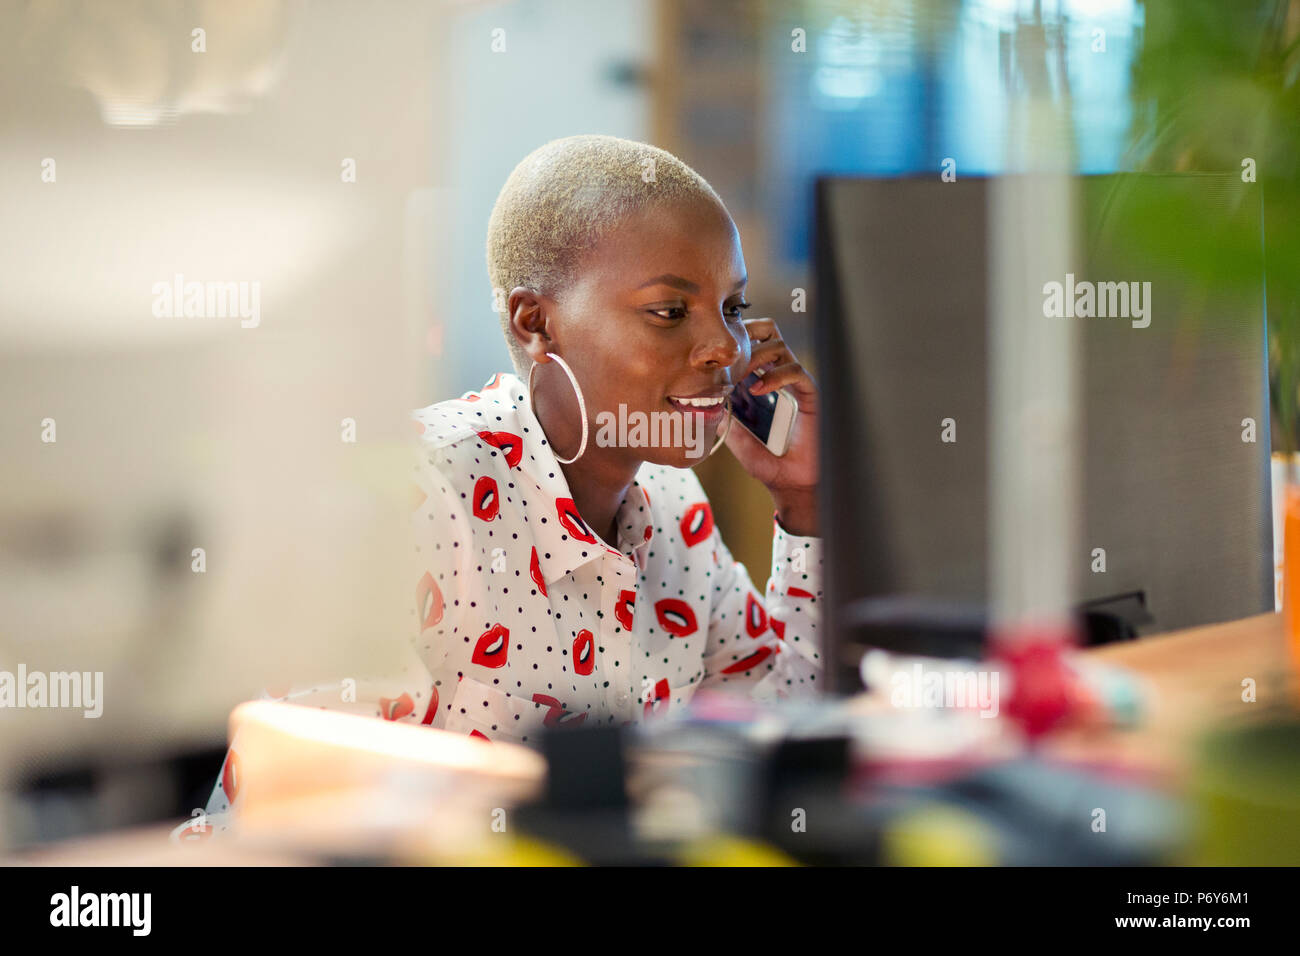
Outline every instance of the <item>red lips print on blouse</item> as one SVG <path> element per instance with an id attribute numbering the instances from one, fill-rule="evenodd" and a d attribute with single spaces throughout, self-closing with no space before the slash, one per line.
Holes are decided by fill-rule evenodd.
<path id="1" fill-rule="evenodd" d="M 472 663 L 489 668 L 498 668 L 504 666 L 507 662 L 509 646 L 509 629 L 501 624 L 495 624 L 481 635 L 478 639 L 472 656 Z"/>
<path id="2" fill-rule="evenodd" d="M 538 555 L 536 547 L 533 547 L 531 552 L 530 571 L 530 576 L 543 596 L 547 596 L 547 589 L 541 569 Z"/>
<path id="3" fill-rule="evenodd" d="M 561 524 L 572 538 L 576 540 L 592 544 L 596 543 L 596 538 L 581 517 L 572 498 L 557 498 L 555 503 L 558 518 Z"/>
<path id="4" fill-rule="evenodd" d="M 491 521 L 497 517 L 500 505 L 497 482 L 489 476 L 482 476 L 475 484 L 473 495 L 473 512 L 475 516 L 485 521 Z"/>
<path id="5" fill-rule="evenodd" d="M 772 647 L 765 646 L 758 649 L 755 653 L 732 664 L 721 671 L 725 674 L 732 674 L 744 672 L 749 670 L 766 660 L 772 653 Z"/>
<path id="6" fill-rule="evenodd" d="M 680 528 L 683 539 L 689 548 L 709 539 L 715 527 L 710 505 L 706 502 L 694 504 L 687 508 L 680 522 Z"/>
<path id="7" fill-rule="evenodd" d="M 421 616 L 421 629 L 428 629 L 436 626 L 443 618 L 444 606 L 442 593 L 430 573 L 426 571 L 417 584 L 416 595 L 417 614 Z"/>
<path id="8" fill-rule="evenodd" d="M 582 629 L 578 633 L 573 642 L 572 650 L 574 669 L 577 674 L 588 677 L 594 669 L 594 655 L 595 647 L 594 636 L 590 630 Z"/>
<path id="9" fill-rule="evenodd" d="M 414 703 L 409 694 L 403 693 L 398 698 L 392 699 L 383 697 L 379 697 L 379 703 L 381 715 L 385 720 L 393 721 L 398 720 L 414 712 Z"/>
<path id="10" fill-rule="evenodd" d="M 505 431 L 490 432 L 486 431 L 478 431 L 478 437 L 488 444 L 501 450 L 509 467 L 514 468 L 518 466 L 522 458 L 523 450 L 523 443 L 519 436 Z"/>
<path id="11" fill-rule="evenodd" d="M 654 605 L 656 616 L 661 627 L 676 637 L 684 637 L 694 633 L 698 628 L 697 620 L 694 612 L 690 605 L 684 601 L 674 598 L 667 598 L 659 601 Z"/>
<path id="12" fill-rule="evenodd" d="M 633 628 L 633 609 L 636 598 L 635 592 L 631 590 L 621 590 L 615 608 L 615 616 L 620 625 L 625 630 L 630 632 Z"/>
<path id="13" fill-rule="evenodd" d="M 671 693 L 669 682 L 665 678 L 657 681 L 653 691 L 653 698 L 644 703 L 644 715 L 661 714 L 667 711 L 670 703 Z"/>
<path id="14" fill-rule="evenodd" d="M 746 633 L 752 638 L 758 638 L 767 629 L 768 623 L 767 613 L 760 601 L 751 593 L 746 597 L 745 618 Z"/>
<path id="15" fill-rule="evenodd" d="M 424 716 L 420 723 L 423 725 L 431 725 L 437 715 L 439 704 L 439 692 L 437 686 L 434 686 L 431 691 L 431 697 Z"/>

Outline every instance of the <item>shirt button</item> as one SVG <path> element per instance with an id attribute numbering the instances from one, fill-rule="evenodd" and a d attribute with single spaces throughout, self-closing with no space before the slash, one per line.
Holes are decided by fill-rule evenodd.
<path id="1" fill-rule="evenodd" d="M 626 706 L 629 700 L 628 694 L 620 692 L 616 697 L 616 703 L 621 707 Z"/>

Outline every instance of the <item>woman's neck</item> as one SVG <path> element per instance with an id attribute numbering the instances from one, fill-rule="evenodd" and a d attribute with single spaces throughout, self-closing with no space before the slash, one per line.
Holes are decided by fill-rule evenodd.
<path id="1" fill-rule="evenodd" d="M 626 449 L 600 447 L 589 432 L 585 451 L 575 463 L 560 465 L 576 507 L 584 522 L 611 547 L 617 547 L 616 517 L 622 502 L 642 462 L 630 457 Z M 539 387 L 534 396 L 533 411 L 557 456 L 568 457 L 576 452 L 582 440 L 580 420 L 559 410 L 556 403 L 550 401 L 545 389 Z"/>
<path id="2" fill-rule="evenodd" d="M 617 548 L 617 514 L 628 489 L 635 477 L 639 464 L 604 460 L 602 455 L 592 452 L 613 451 L 618 449 L 595 449 L 589 444 L 588 449 L 576 463 L 561 466 L 576 507 L 584 522 L 611 547 Z"/>

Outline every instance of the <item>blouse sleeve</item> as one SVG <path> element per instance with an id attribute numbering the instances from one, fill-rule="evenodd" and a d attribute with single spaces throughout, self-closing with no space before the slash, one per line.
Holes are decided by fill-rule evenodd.
<path id="1" fill-rule="evenodd" d="M 823 596 L 821 538 L 793 536 L 774 521 L 772 567 L 765 596 L 756 590 L 744 565 L 735 561 L 715 527 L 713 544 L 719 569 L 715 580 L 709 630 L 703 663 L 705 674 L 700 687 L 739 687 L 761 700 L 813 695 L 824 684 L 823 665 L 817 630 Z"/>

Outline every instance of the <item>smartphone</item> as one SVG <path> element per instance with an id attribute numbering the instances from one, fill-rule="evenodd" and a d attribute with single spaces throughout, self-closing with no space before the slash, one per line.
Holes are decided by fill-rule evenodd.
<path id="1" fill-rule="evenodd" d="M 782 390 L 755 396 L 748 390 L 761 380 L 761 375 L 756 371 L 745 378 L 735 387 L 730 396 L 731 409 L 734 419 L 762 442 L 774 455 L 783 456 L 787 450 L 797 411 L 797 401 L 787 392 Z"/>

